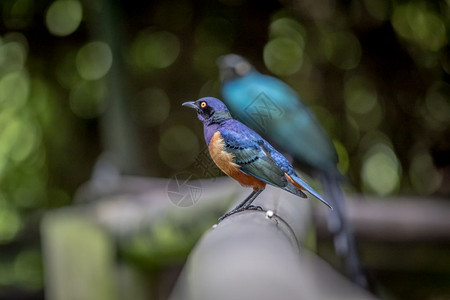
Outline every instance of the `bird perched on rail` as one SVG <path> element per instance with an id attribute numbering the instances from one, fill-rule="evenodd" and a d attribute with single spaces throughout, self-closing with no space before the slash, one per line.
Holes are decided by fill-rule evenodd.
<path id="1" fill-rule="evenodd" d="M 338 156 L 331 140 L 319 124 L 312 112 L 308 109 L 294 90 L 282 81 L 274 77 L 261 74 L 245 59 L 239 55 L 229 54 L 218 59 L 222 84 L 221 92 L 224 100 L 233 115 L 239 120 L 250 127 L 256 129 L 283 150 L 293 156 L 296 161 L 312 169 L 313 173 L 318 174 L 329 200 L 335 209 L 329 213 L 328 226 L 333 235 L 336 252 L 343 258 L 350 276 L 361 286 L 367 286 L 365 277 L 361 270 L 354 238 L 345 217 L 345 201 L 338 181 L 343 177 L 337 169 Z"/>
<path id="2" fill-rule="evenodd" d="M 232 117 L 225 104 L 216 98 L 206 97 L 195 101 L 182 103 L 182 105 L 193 108 L 197 111 L 198 117 L 204 126 L 204 136 L 212 159 L 223 172 L 244 186 L 253 187 L 253 192 L 233 209 L 218 219 L 221 220 L 233 214 L 250 208 L 253 201 L 264 189 L 267 183 L 303 198 L 307 197 L 304 191 L 308 192 L 331 208 L 330 204 L 296 174 L 290 162 L 257 133 Z"/>

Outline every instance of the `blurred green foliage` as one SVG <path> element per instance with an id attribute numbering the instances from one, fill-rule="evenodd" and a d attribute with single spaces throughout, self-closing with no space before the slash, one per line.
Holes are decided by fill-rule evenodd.
<path id="1" fill-rule="evenodd" d="M 182 102 L 206 95 L 219 96 L 219 80 L 215 60 L 219 55 L 235 52 L 248 58 L 263 72 L 279 76 L 297 90 L 307 104 L 311 107 L 334 141 L 340 158 L 340 168 L 351 180 L 356 190 L 383 196 L 393 194 L 448 194 L 448 158 L 450 154 L 450 72 L 449 35 L 450 5 L 448 1 L 336 0 L 311 0 L 288 2 L 237 0 L 206 1 L 182 0 L 145 2 L 60 0 L 54 1 L 9 0 L 1 2 L 0 41 L 0 250 L 5 253 L 0 258 L 0 286 L 36 291 L 43 287 L 39 261 L 37 222 L 41 214 L 51 208 L 69 205 L 75 189 L 88 178 L 96 157 L 101 153 L 103 136 L 116 133 L 98 125 L 109 110 L 112 70 L 119 70 L 117 80 L 126 87 L 124 101 L 138 132 L 138 137 L 144 156 L 141 164 L 148 175 L 167 176 L 190 168 L 203 147 L 200 124 L 191 113 L 180 108 Z M 112 12 L 117 30 L 108 38 L 99 32 L 104 15 Z M 105 5 L 111 5 L 110 10 L 103 11 Z M 108 43 L 112 38 L 119 46 Z"/>
<path id="2" fill-rule="evenodd" d="M 121 252 L 125 260 L 131 262 L 142 270 L 153 272 L 169 267 L 183 264 L 192 249 L 204 232 L 205 228 L 209 228 L 216 221 L 213 214 L 205 214 L 207 217 L 200 219 L 196 222 L 181 216 L 177 214 L 167 216 L 163 219 L 155 221 L 151 228 L 147 228 L 139 231 L 139 233 L 121 242 Z"/>

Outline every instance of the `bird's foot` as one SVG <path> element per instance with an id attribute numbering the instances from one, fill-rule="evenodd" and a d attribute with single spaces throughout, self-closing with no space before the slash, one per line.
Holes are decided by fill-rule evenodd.
<path id="1" fill-rule="evenodd" d="M 251 205 L 246 209 L 251 210 L 264 211 L 264 209 L 260 206 Z"/>
<path id="2" fill-rule="evenodd" d="M 219 222 L 228 217 L 234 214 L 242 211 L 246 209 L 243 208 L 238 208 L 240 209 L 234 209 L 230 211 L 223 215 L 219 218 L 218 219 Z"/>
<path id="3" fill-rule="evenodd" d="M 261 206 L 257 206 L 251 205 L 246 208 L 242 207 L 237 209 L 234 209 L 229 212 L 228 212 L 219 218 L 219 222 L 228 217 L 236 213 L 246 210 L 251 210 L 264 211 L 264 210 Z"/>

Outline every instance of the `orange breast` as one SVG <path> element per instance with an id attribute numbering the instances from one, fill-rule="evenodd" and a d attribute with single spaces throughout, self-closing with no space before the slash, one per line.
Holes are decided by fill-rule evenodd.
<path id="1" fill-rule="evenodd" d="M 232 154 L 225 151 L 225 144 L 220 132 L 215 132 L 210 141 L 209 146 L 209 151 L 211 156 L 213 160 L 220 169 L 226 174 L 237 181 L 244 186 L 250 186 L 256 189 L 263 189 L 265 186 L 267 184 L 253 176 L 246 174 L 239 170 L 239 166 L 234 162 L 234 158 Z"/>

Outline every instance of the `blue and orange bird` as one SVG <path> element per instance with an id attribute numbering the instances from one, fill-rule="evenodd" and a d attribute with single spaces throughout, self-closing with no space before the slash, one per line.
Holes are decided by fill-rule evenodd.
<path id="1" fill-rule="evenodd" d="M 196 109 L 199 120 L 204 124 L 204 135 L 211 157 L 217 166 L 226 174 L 244 186 L 253 188 L 253 192 L 233 209 L 220 217 L 219 221 L 233 214 L 250 208 L 253 201 L 265 188 L 267 184 L 277 187 L 303 198 L 307 198 L 305 190 L 331 208 L 329 203 L 296 174 L 290 162 L 257 133 L 232 117 L 226 105 L 216 98 L 206 97 L 195 101 L 182 103 L 181 105 Z"/>
<path id="2" fill-rule="evenodd" d="M 338 157 L 332 141 L 320 125 L 313 114 L 306 106 L 295 91 L 280 79 L 259 73 L 247 60 L 236 54 L 221 56 L 218 60 L 222 84 L 221 90 L 223 99 L 233 115 L 249 127 L 256 129 L 282 150 L 289 154 L 298 162 L 310 168 L 314 174 L 318 174 L 326 194 L 335 209 L 329 214 L 328 226 L 333 234 L 336 252 L 343 258 L 350 276 L 361 286 L 366 286 L 367 282 L 360 266 L 354 238 L 345 216 L 345 200 L 342 193 L 339 182 L 342 177 L 337 167 Z"/>

